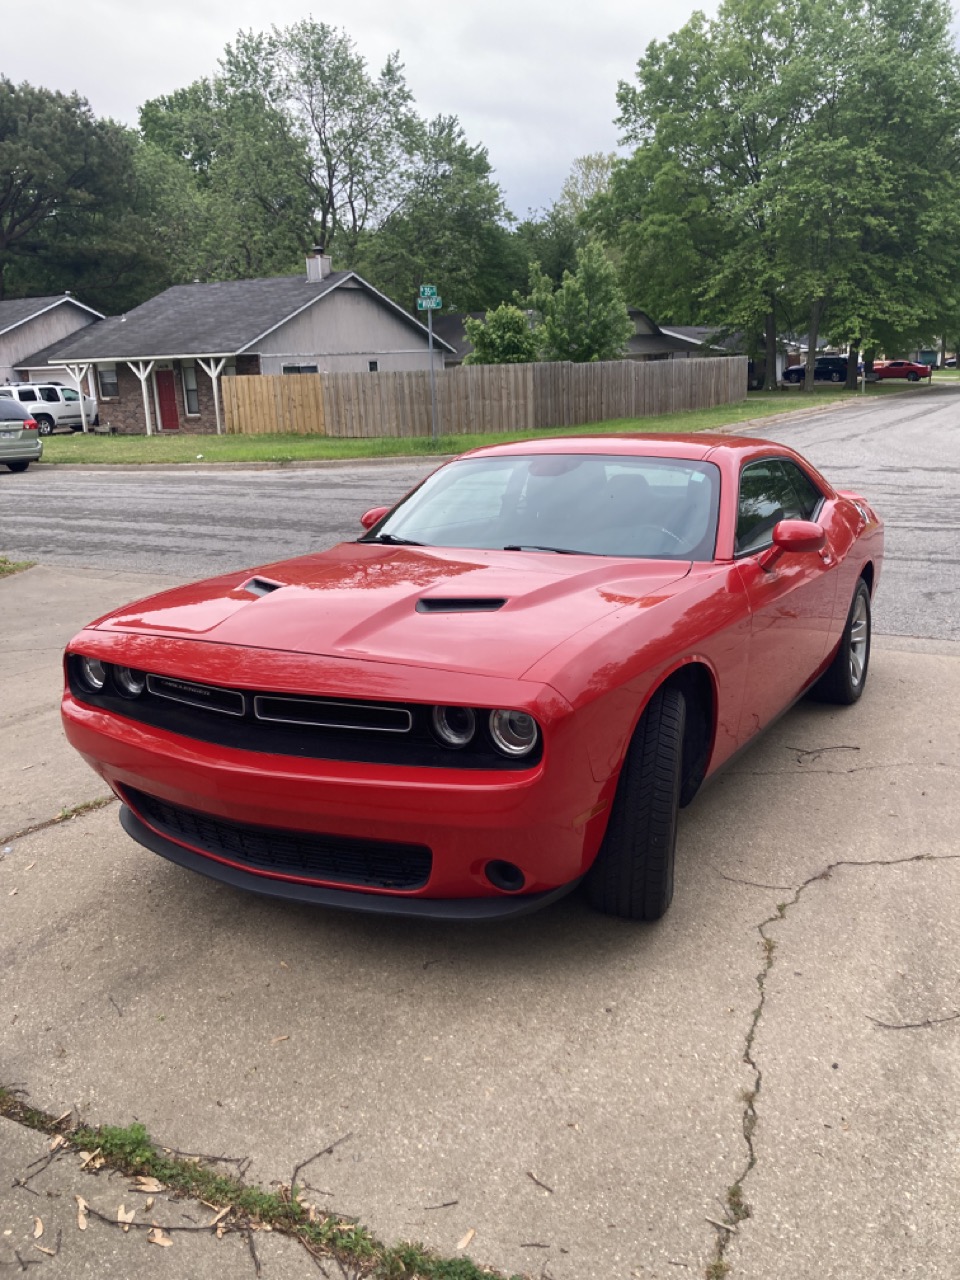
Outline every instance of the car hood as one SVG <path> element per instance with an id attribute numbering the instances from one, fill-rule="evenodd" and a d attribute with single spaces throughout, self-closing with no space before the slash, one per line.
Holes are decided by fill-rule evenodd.
<path id="1" fill-rule="evenodd" d="M 688 561 L 647 561 L 516 552 L 452 550 L 351 543 L 324 552 L 175 589 L 116 611 L 93 625 L 103 631 L 132 633 L 270 650 L 386 662 L 517 678 L 558 644 L 615 610 L 652 607 L 668 587 L 690 571 Z"/>

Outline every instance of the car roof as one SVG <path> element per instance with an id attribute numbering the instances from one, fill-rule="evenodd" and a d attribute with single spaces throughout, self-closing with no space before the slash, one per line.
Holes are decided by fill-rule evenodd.
<path id="1" fill-rule="evenodd" d="M 9 420 L 16 418 L 22 420 L 26 420 L 32 416 L 29 410 L 16 399 L 4 397 L 0 397 L 0 418 Z"/>
<path id="2" fill-rule="evenodd" d="M 465 457 L 571 453 L 616 456 L 667 457 L 700 462 L 718 451 L 740 456 L 746 452 L 775 452 L 790 455 L 792 451 L 778 444 L 757 438 L 713 433 L 681 434 L 664 434 L 621 433 L 610 435 L 543 437 L 482 447 L 468 452 Z"/>

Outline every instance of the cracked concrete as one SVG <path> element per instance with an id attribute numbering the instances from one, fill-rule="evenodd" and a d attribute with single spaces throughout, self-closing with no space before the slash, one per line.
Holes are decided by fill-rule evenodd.
<path id="1" fill-rule="evenodd" d="M 50 825 L 55 813 L 103 790 L 93 774 L 74 787 L 66 745 L 47 738 L 44 758 L 69 787 L 34 792 L 29 770 L 7 770 L 0 831 L 40 825 L 14 841 L 0 864 L 0 1081 L 25 1085 L 34 1104 L 56 1113 L 74 1105 L 91 1122 L 143 1122 L 164 1145 L 250 1155 L 250 1179 L 269 1185 L 317 1147 L 349 1133 L 316 1180 L 330 1208 L 357 1216 L 384 1239 L 417 1238 L 449 1255 L 470 1227 L 477 1261 L 563 1280 L 702 1275 L 723 1240 L 723 1259 L 738 1277 L 949 1277 L 960 1270 L 960 1249 L 948 1230 L 960 1185 L 955 1155 L 960 1020 L 937 1023 L 960 1006 L 955 961 L 960 902 L 956 773 L 960 758 L 960 646 L 879 642 L 866 699 L 850 712 L 803 704 L 682 814 L 676 904 L 662 924 L 645 930 L 593 916 L 575 899 L 517 925 L 470 931 L 345 917 L 261 901 L 190 875 L 136 847 L 118 830 L 114 805 Z M 64 632 L 137 588 L 83 578 Z M 56 698 L 60 657 L 55 654 L 15 696 L 23 708 Z M 727 1190 L 738 1183 L 753 1216 L 733 1226 Z M 15 756 L 22 719 L 3 728 L 5 759 Z M 44 576 L 41 585 L 64 615 L 63 587 Z M 25 604 L 37 569 L 14 586 Z M 881 1026 L 914 1021 L 932 1025 L 894 1031 Z M 0 1218 L 11 1199 L 0 1182 Z"/>

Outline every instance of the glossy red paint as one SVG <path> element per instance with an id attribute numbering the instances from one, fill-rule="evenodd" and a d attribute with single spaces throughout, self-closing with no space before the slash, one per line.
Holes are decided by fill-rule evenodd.
<path id="1" fill-rule="evenodd" d="M 68 739 L 117 792 L 131 787 L 194 811 L 257 826 L 426 845 L 434 852 L 429 883 L 415 891 L 365 889 L 379 898 L 486 899 L 503 896 L 483 873 L 488 859 L 507 859 L 522 868 L 525 893 L 536 894 L 574 882 L 588 869 L 600 846 L 624 755 L 643 708 L 657 688 L 694 670 L 710 704 L 702 709 L 710 739 L 706 775 L 715 771 L 807 688 L 830 663 L 858 580 L 864 570 L 875 588 L 882 561 L 882 525 L 863 498 L 837 492 L 799 456 L 782 446 L 750 438 L 700 436 L 550 438 L 474 451 L 486 455 L 596 453 L 710 460 L 721 472 L 716 556 L 701 562 L 352 543 L 254 571 L 281 590 L 251 595 L 249 570 L 161 594 L 96 620 L 69 643 L 70 652 L 172 678 L 240 690 L 409 704 L 512 708 L 532 715 L 543 731 L 543 755 L 528 767 L 467 769 L 452 751 L 448 768 L 297 757 L 215 745 L 115 714 L 66 689 L 62 714 Z M 824 494 L 816 523 L 783 521 L 768 548 L 735 558 L 739 474 L 748 461 L 789 458 Z M 454 597 L 504 600 L 489 612 L 421 612 L 417 602 Z M 207 873 L 217 875 L 217 860 L 207 853 Z M 254 873 L 265 882 L 280 873 Z"/>

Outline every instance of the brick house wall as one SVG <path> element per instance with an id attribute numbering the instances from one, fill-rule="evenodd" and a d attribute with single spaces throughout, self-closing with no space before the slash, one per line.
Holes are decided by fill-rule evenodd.
<path id="1" fill-rule="evenodd" d="M 109 425 L 120 434 L 146 434 L 146 429 L 141 382 L 125 362 L 116 362 L 117 397 L 105 398 L 98 394 L 100 425 Z M 216 413 L 211 380 L 199 365 L 195 365 L 199 413 L 195 415 L 187 415 L 182 362 L 172 362 L 173 373 L 180 433 L 202 435 L 216 433 Z M 237 357 L 237 376 L 259 375 L 259 357 L 254 355 Z M 147 383 L 154 432 L 160 431 L 152 378 Z"/>

